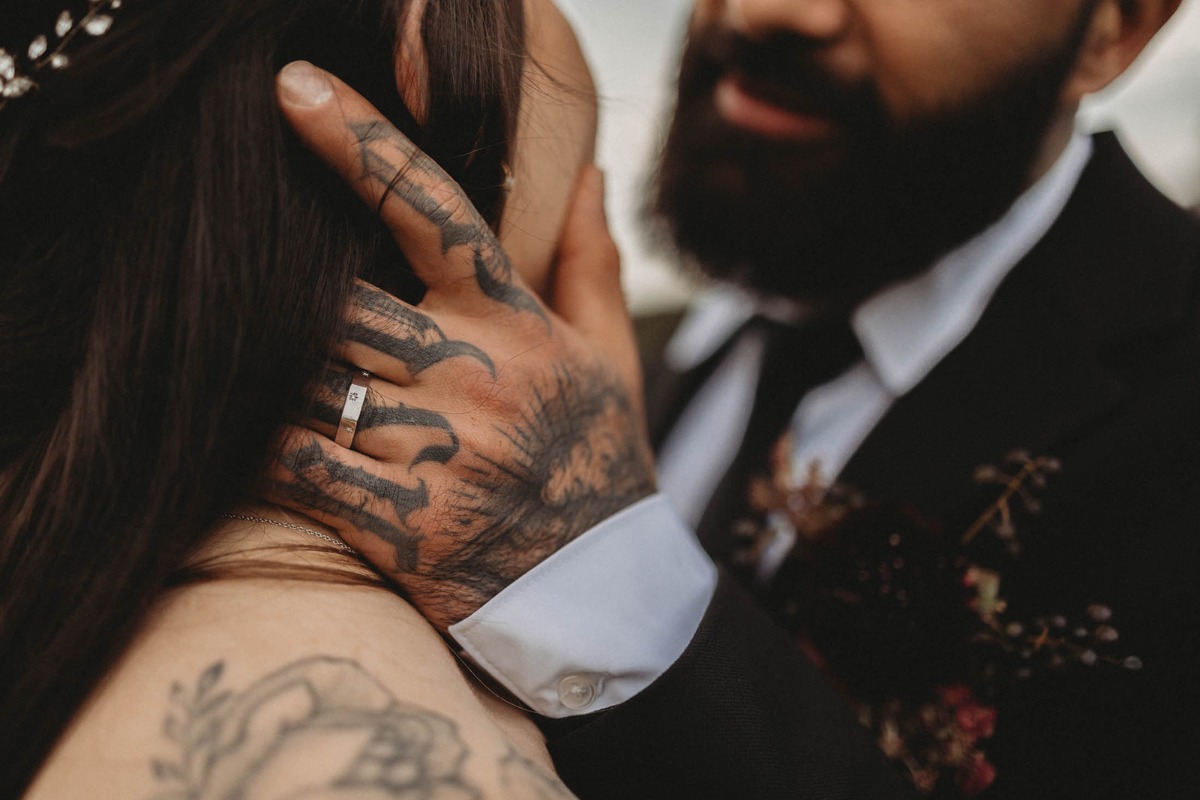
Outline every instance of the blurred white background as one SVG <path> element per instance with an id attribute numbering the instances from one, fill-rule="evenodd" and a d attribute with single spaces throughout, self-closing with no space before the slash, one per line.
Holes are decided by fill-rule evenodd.
<path id="1" fill-rule="evenodd" d="M 649 252 L 642 229 L 641 210 L 648 170 L 657 153 L 671 107 L 678 54 L 692 0 L 556 0 L 576 28 L 595 75 L 602 104 L 597 160 L 608 176 L 608 204 L 613 232 L 623 252 L 627 295 L 635 313 L 647 313 L 679 305 L 687 299 L 689 288 L 668 258 Z M 1089 130 L 1117 128 L 1134 158 L 1163 191 L 1185 205 L 1200 203 L 1200 0 L 1184 0 L 1183 8 L 1128 76 L 1086 105 L 1080 122 Z"/>

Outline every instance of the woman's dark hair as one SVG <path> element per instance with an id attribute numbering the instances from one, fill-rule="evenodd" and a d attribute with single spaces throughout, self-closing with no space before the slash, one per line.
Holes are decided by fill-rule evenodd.
<path id="1" fill-rule="evenodd" d="M 107 35 L 74 41 L 69 69 L 37 75 L 40 88 L 0 109 L 0 721 L 0 797 L 19 796 L 85 699 L 129 644 L 173 573 L 194 553 L 221 512 L 239 501 L 269 460 L 278 425 L 304 409 L 304 387 L 323 369 L 356 275 L 416 299 L 422 289 L 369 210 L 290 134 L 275 108 L 274 75 L 288 61 L 304 57 L 347 80 L 451 172 L 493 224 L 501 211 L 504 161 L 516 116 L 524 50 L 521 0 L 430 0 L 422 27 L 431 71 L 431 116 L 421 128 L 403 107 L 395 85 L 393 61 L 404 0 L 124 0 Z M 0 0 L 0 45 L 13 53 L 52 27 L 64 5 L 81 17 L 88 0 Z"/>

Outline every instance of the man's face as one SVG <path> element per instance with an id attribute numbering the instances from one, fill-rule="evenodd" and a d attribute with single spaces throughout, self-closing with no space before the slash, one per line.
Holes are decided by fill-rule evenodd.
<path id="1" fill-rule="evenodd" d="M 995 219 L 1027 184 L 1049 126 L 1067 112 L 1059 98 L 1095 4 L 1094 0 L 699 0 L 681 72 L 678 105 L 660 171 L 655 207 L 677 244 L 713 275 L 739 280 L 766 291 L 830 302 L 853 302 L 887 284 L 927 268 L 933 260 Z"/>

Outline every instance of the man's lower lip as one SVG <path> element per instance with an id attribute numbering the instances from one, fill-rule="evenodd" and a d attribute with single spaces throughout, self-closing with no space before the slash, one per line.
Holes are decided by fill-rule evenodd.
<path id="1" fill-rule="evenodd" d="M 752 95 L 745 91 L 736 76 L 727 75 L 718 82 L 714 90 L 713 100 L 718 113 L 727 123 L 767 138 L 793 141 L 802 140 L 824 139 L 834 134 L 838 126 L 832 119 L 815 114 L 810 114 L 783 107 Z"/>

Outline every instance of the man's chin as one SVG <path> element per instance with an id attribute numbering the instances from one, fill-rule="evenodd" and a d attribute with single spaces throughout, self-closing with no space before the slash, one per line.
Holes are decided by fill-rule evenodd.
<path id="1" fill-rule="evenodd" d="M 783 148 L 727 128 L 717 136 L 724 145 L 714 150 L 711 138 L 705 137 L 702 152 L 678 149 L 663 161 L 653 208 L 667 237 L 704 275 L 764 292 L 814 302 L 841 302 L 866 296 L 880 283 L 913 273 L 920 264 L 900 264 L 883 231 L 893 210 L 882 192 L 866 190 L 867 180 L 847 169 L 848 148 L 839 140 Z"/>
<path id="2" fill-rule="evenodd" d="M 1016 146 L 1003 153 L 975 154 L 961 147 L 945 147 L 937 137 L 867 137 L 785 145 L 761 140 L 708 117 L 700 125 L 678 118 L 659 172 L 653 209 L 670 240 L 708 275 L 723 280 L 732 280 L 761 291 L 816 302 L 851 303 L 929 268 L 939 256 L 975 235 L 1000 216 L 1022 190 L 1030 158 Z M 1036 129 L 1026 137 L 1036 142 Z"/>
<path id="3" fill-rule="evenodd" d="M 788 253 L 777 250 L 744 253 L 722 252 L 706 246 L 689 251 L 689 260 L 704 277 L 744 288 L 766 295 L 786 297 L 815 307 L 849 310 L 883 287 L 921 272 L 928 262 L 915 259 L 895 260 L 894 255 L 875 247 L 871 253 L 860 247 L 857 254 L 848 253 L 842 243 L 831 243 L 825 252 L 820 252 L 810 246 L 804 250 Z M 872 264 L 870 270 L 859 267 L 863 262 Z"/>

